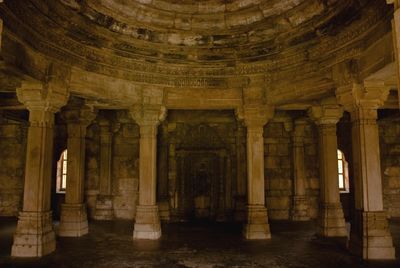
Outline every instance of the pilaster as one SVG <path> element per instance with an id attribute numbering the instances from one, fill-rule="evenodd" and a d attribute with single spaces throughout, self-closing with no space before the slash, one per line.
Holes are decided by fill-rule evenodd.
<path id="1" fill-rule="evenodd" d="M 268 239 L 271 237 L 268 219 L 267 210 L 265 206 L 265 189 L 264 166 L 264 144 L 263 131 L 264 125 L 274 116 L 274 107 L 268 106 L 257 105 L 255 106 L 244 106 L 243 110 L 242 117 L 247 128 L 247 192 L 248 199 L 247 212 L 247 224 L 246 224 L 243 232 L 246 239 Z"/>
<path id="2" fill-rule="evenodd" d="M 354 185 L 355 207 L 356 210 L 352 224 L 349 246 L 350 250 L 366 259 L 395 259 L 395 251 L 387 220 L 386 213 L 383 208 L 382 180 L 381 175 L 379 144 L 379 133 L 377 123 L 377 109 L 383 104 L 389 93 L 389 88 L 370 84 L 365 81 L 364 85 L 358 84 L 354 84 L 344 87 L 337 88 L 337 96 L 339 101 L 351 115 L 352 125 L 352 132 Z"/>
<path id="3" fill-rule="evenodd" d="M 30 125 L 28 129 L 24 190 L 23 209 L 19 215 L 17 227 L 14 237 L 11 255 L 15 257 L 40 257 L 49 254 L 55 250 L 56 245 L 50 208 L 51 179 L 52 169 L 53 138 L 54 114 L 68 101 L 68 93 L 66 88 L 59 88 L 39 83 L 23 83 L 23 86 L 17 90 L 17 94 L 19 101 L 23 103 L 29 111 L 29 119 Z"/>
<path id="4" fill-rule="evenodd" d="M 62 117 L 67 124 L 68 138 L 67 142 L 68 158 L 67 173 L 68 179 L 66 187 L 65 203 L 61 205 L 61 213 L 60 220 L 59 235 L 65 237 L 79 237 L 88 233 L 88 225 L 86 204 L 84 202 L 84 187 L 85 165 L 85 158 L 86 142 L 85 144 L 86 130 L 87 126 L 92 122 L 96 115 L 90 107 L 74 103 L 62 110 Z"/>
<path id="5" fill-rule="evenodd" d="M 245 221 L 246 217 L 246 190 L 247 192 L 246 183 L 246 140 L 246 129 L 242 126 L 242 122 L 238 121 L 237 124 L 238 124 L 236 136 L 236 155 L 237 177 L 236 181 L 237 187 L 237 192 L 235 198 L 235 208 L 234 215 L 235 221 L 241 221 L 239 222 Z"/>
<path id="6" fill-rule="evenodd" d="M 111 188 L 111 181 L 112 159 L 113 133 L 119 129 L 120 124 L 113 125 L 108 118 L 100 118 L 98 123 L 100 127 L 100 162 L 99 195 L 97 196 L 95 212 L 94 219 L 99 220 L 111 220 L 114 218 L 113 203 L 113 198 Z"/>
<path id="7" fill-rule="evenodd" d="M 305 162 L 304 157 L 304 142 L 305 128 L 308 122 L 304 119 L 296 119 L 294 126 L 294 130 L 292 133 L 292 146 L 294 177 L 293 176 L 294 186 L 294 190 L 292 202 L 291 217 L 292 221 L 305 221 L 310 220 L 309 214 L 308 210 L 309 206 L 308 198 L 306 194 Z"/>
<path id="8" fill-rule="evenodd" d="M 158 239 L 161 235 L 160 219 L 159 216 L 158 207 L 156 203 L 156 175 L 157 143 L 157 128 L 161 121 L 165 119 L 166 111 L 165 107 L 160 105 L 143 105 L 139 106 L 136 106 L 130 111 L 133 118 L 140 127 L 139 172 L 139 205 L 138 203 L 134 228 L 133 239 Z"/>
<path id="9" fill-rule="evenodd" d="M 338 173 L 337 144 L 336 125 L 342 115 L 343 111 L 337 104 L 335 99 L 327 99 L 322 101 L 320 106 L 315 106 L 309 109 L 309 116 L 314 120 L 318 127 L 319 141 L 320 174 L 321 178 L 320 189 L 320 211 L 318 221 L 319 228 L 318 232 L 321 236 L 330 237 L 343 237 L 347 236 L 343 211 L 340 201 L 340 194 L 338 182 Z"/>

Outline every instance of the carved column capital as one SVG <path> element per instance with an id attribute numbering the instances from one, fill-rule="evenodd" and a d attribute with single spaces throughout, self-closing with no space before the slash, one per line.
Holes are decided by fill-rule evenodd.
<path id="1" fill-rule="evenodd" d="M 21 87 L 17 89 L 17 94 L 18 100 L 26 106 L 29 111 L 33 111 L 38 110 L 43 111 L 49 111 L 55 113 L 63 106 L 68 102 L 69 94 L 67 88 L 51 86 L 47 84 L 43 84 L 39 82 L 23 82 Z"/>
<path id="2" fill-rule="evenodd" d="M 336 100 L 332 99 L 328 99 L 321 101 L 320 105 L 309 108 L 308 113 L 310 118 L 318 125 L 336 125 L 338 121 L 339 121 L 343 114 L 343 109 L 338 104 L 337 106 Z"/>
<path id="3" fill-rule="evenodd" d="M 151 137 L 155 137 L 157 133 L 157 128 L 160 123 L 165 119 L 167 111 L 165 106 L 157 105 L 140 105 L 133 107 L 130 111 L 131 114 L 136 123 L 140 126 L 140 134 L 142 138 L 147 136 Z"/>
<path id="4" fill-rule="evenodd" d="M 388 96 L 391 88 L 383 84 L 366 81 L 365 80 L 364 85 L 357 83 L 350 84 L 346 86 L 339 87 L 336 89 L 336 93 L 337 99 L 339 104 L 343 105 L 346 111 L 352 112 L 360 108 L 367 109 L 377 109 L 384 104 Z"/>
<path id="5" fill-rule="evenodd" d="M 143 126 L 150 126 L 154 125 L 157 126 L 165 119 L 167 111 L 165 106 L 157 105 L 137 105 L 139 106 L 134 106 L 130 111 L 131 115 L 137 124 L 142 127 Z"/>
<path id="6" fill-rule="evenodd" d="M 273 118 L 275 110 L 273 106 L 260 105 L 250 106 L 246 106 L 246 105 L 236 110 L 236 114 L 239 120 L 243 120 L 244 123 L 247 128 L 262 128 L 269 120 Z"/>
<path id="7" fill-rule="evenodd" d="M 93 121 L 96 117 L 97 113 L 98 112 L 92 108 L 94 107 L 90 107 L 86 105 L 82 105 L 84 106 L 68 106 L 63 109 L 62 108 L 61 116 L 64 121 L 68 124 L 78 124 L 83 125 L 86 127 L 93 122 Z"/>
<path id="8" fill-rule="evenodd" d="M 22 86 L 17 89 L 17 96 L 19 101 L 25 105 L 30 112 L 29 119 L 31 126 L 52 126 L 54 123 L 54 114 L 63 106 L 68 102 L 69 94 L 66 88 L 44 85 L 38 82 L 23 82 Z"/>

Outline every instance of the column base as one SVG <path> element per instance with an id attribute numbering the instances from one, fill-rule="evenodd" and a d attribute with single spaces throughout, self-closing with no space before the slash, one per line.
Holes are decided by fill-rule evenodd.
<path id="1" fill-rule="evenodd" d="M 247 206 L 247 222 L 244 227 L 243 234 L 246 239 L 254 240 L 257 239 L 271 239 L 270 227 L 269 229 L 267 210 L 264 206 L 252 205 Z"/>
<path id="2" fill-rule="evenodd" d="M 162 221 L 170 221 L 170 211 L 169 202 L 167 201 L 162 201 L 158 203 L 160 219 Z"/>
<path id="3" fill-rule="evenodd" d="M 242 222 L 246 221 L 246 204 L 245 197 L 238 197 L 236 200 L 235 208 L 234 213 L 234 220 L 238 222 Z"/>
<path id="4" fill-rule="evenodd" d="M 161 233 L 160 220 L 158 210 L 158 206 L 144 206 L 138 205 L 136 211 L 136 217 L 134 226 L 133 239 L 143 239 L 156 240 L 161 237 Z"/>
<path id="5" fill-rule="evenodd" d="M 87 217 L 86 206 L 83 202 L 83 204 L 61 204 L 61 217 L 60 222 L 59 231 L 58 235 L 64 237 L 79 237 L 84 235 L 88 233 L 88 222 Z"/>
<path id="6" fill-rule="evenodd" d="M 112 220 L 114 219 L 113 202 L 112 196 L 106 195 L 99 195 L 96 202 L 95 213 L 93 218 L 96 220 Z"/>
<path id="7" fill-rule="evenodd" d="M 320 205 L 320 211 L 318 221 L 319 228 L 318 233 L 320 236 L 327 237 L 347 237 L 347 232 L 342 207 L 340 203 L 324 203 Z"/>
<path id="8" fill-rule="evenodd" d="M 310 219 L 308 211 L 309 204 L 308 203 L 308 199 L 304 196 L 294 196 L 293 199 L 293 207 L 291 211 L 291 220 L 294 221 L 309 221 Z"/>
<path id="9" fill-rule="evenodd" d="M 16 257 L 41 257 L 54 251 L 56 247 L 55 234 L 53 229 L 52 216 L 51 210 L 46 212 L 20 212 L 16 232 L 14 236 L 14 242 L 12 247 L 11 256 Z"/>
<path id="10" fill-rule="evenodd" d="M 385 211 L 371 212 L 366 212 L 358 211 L 353 226 L 352 224 L 349 245 L 349 249 L 352 253 L 362 257 L 364 260 L 395 260 L 395 249 L 390 231 L 386 213 Z"/>

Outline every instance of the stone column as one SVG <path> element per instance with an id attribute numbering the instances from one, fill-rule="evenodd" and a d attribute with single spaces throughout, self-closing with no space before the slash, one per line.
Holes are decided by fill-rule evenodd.
<path id="1" fill-rule="evenodd" d="M 159 199 L 158 202 L 160 216 L 161 220 L 165 220 L 166 221 L 170 220 L 170 210 L 168 184 L 168 170 L 169 162 L 168 131 L 168 124 L 162 124 L 160 128 L 161 128 L 161 133 L 159 134 L 161 142 L 158 146 L 158 150 L 157 179 L 158 179 L 157 184 L 157 194 Z"/>
<path id="2" fill-rule="evenodd" d="M 50 209 L 50 203 L 53 149 L 54 115 L 56 111 L 65 104 L 68 98 L 68 94 L 65 89 L 53 88 L 51 85 L 46 88 L 40 84 L 25 85 L 21 88 L 17 89 L 17 94 L 19 101 L 23 103 L 29 110 L 29 119 L 30 125 L 28 130 L 26 160 L 23 205 L 23 210 L 20 212 L 16 231 L 14 238 L 11 255 L 15 257 L 40 257 L 54 251 L 56 246 L 55 237 L 52 221 L 52 213 Z"/>
<path id="3" fill-rule="evenodd" d="M 308 199 L 306 195 L 305 161 L 304 156 L 304 134 L 307 121 L 303 119 L 297 119 L 295 122 L 295 126 L 294 130 L 292 134 L 293 166 L 294 171 L 293 174 L 294 187 L 293 202 L 293 206 L 291 212 L 291 219 L 294 221 L 305 221 L 310 220 L 308 210 L 309 206 Z"/>
<path id="4" fill-rule="evenodd" d="M 87 127 L 95 117 L 95 113 L 93 113 L 92 109 L 86 106 L 78 106 L 72 105 L 63 110 L 62 115 L 67 124 L 68 137 L 67 144 L 68 155 L 66 192 L 65 197 L 65 203 L 61 205 L 61 211 L 59 231 L 59 236 L 68 237 L 79 237 L 88 233 L 88 225 L 86 204 L 84 202 L 84 188 L 85 166 L 85 155 L 86 145 L 85 140 Z"/>
<path id="5" fill-rule="evenodd" d="M 254 107 L 244 107 L 243 114 L 244 122 L 247 128 L 247 188 L 248 192 L 247 221 L 244 230 L 244 235 L 246 239 L 269 239 L 271 236 L 268 221 L 267 210 L 265 206 L 265 189 L 264 166 L 264 141 L 263 134 L 264 126 L 273 116 L 273 109 L 262 106 L 258 106 Z"/>
<path id="6" fill-rule="evenodd" d="M 347 236 L 343 211 L 340 199 L 340 194 L 338 182 L 338 169 L 337 144 L 336 125 L 342 115 L 342 109 L 336 104 L 336 100 L 330 99 L 322 102 L 321 106 L 311 108 L 309 112 L 310 116 L 314 119 L 318 127 L 319 145 L 320 184 L 320 211 L 318 221 L 319 229 L 318 231 L 319 235 L 327 237 L 343 237 Z"/>
<path id="7" fill-rule="evenodd" d="M 389 88 L 379 87 L 370 87 L 366 88 L 359 85 L 352 85 L 349 89 L 342 88 L 337 91 L 339 100 L 351 114 L 352 127 L 353 170 L 355 205 L 355 213 L 351 228 L 349 247 L 352 252 L 361 256 L 365 259 L 395 259 L 395 252 L 391 235 L 388 224 L 387 215 L 383 207 L 382 181 L 381 174 L 379 144 L 379 133 L 377 123 L 377 110 L 383 103 L 389 93 Z"/>
<path id="8" fill-rule="evenodd" d="M 112 159 L 112 148 L 113 132 L 111 129 L 111 125 L 109 120 L 105 118 L 99 119 L 100 133 L 100 162 L 99 185 L 99 195 L 97 196 L 95 214 L 93 219 L 100 220 L 112 220 L 114 216 L 111 191 L 111 181 Z"/>
<path id="9" fill-rule="evenodd" d="M 160 220 L 159 216 L 158 207 L 156 203 L 156 175 L 157 143 L 157 128 L 159 124 L 165 117 L 166 112 L 165 107 L 157 105 L 146 106 L 142 106 L 134 107 L 131 111 L 132 116 L 136 122 L 140 127 L 140 140 L 139 173 L 139 203 L 137 207 L 136 219 L 134 227 L 133 239 L 150 239 L 154 240 L 160 238 L 161 234 Z"/>
<path id="10" fill-rule="evenodd" d="M 244 221 L 246 217 L 246 190 L 247 192 L 246 185 L 246 132 L 245 128 L 241 124 L 241 122 L 237 122 L 238 125 L 236 139 L 236 153 L 237 159 L 236 157 L 237 175 L 237 195 L 235 198 L 235 210 L 234 217 L 236 221 Z"/>

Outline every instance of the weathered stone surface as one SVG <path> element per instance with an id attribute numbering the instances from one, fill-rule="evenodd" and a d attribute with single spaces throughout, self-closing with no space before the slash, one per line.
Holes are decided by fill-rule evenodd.
<path id="1" fill-rule="evenodd" d="M 0 170 L 0 216 L 17 216 L 22 206 L 22 197 L 24 176 L 26 143 L 27 127 L 17 122 L 4 120 L 0 122 L 0 163 L 1 161 Z"/>

